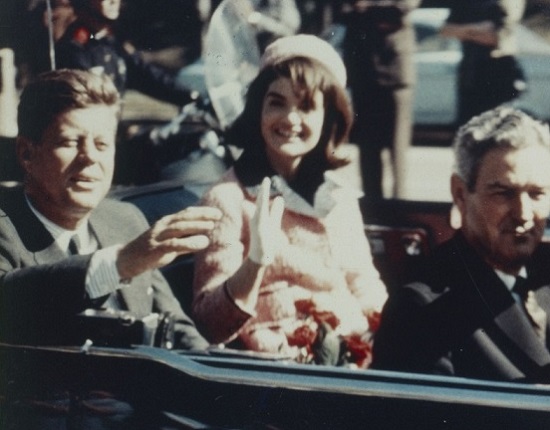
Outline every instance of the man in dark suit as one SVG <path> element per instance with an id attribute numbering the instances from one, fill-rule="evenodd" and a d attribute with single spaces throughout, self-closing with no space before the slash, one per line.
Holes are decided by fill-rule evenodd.
<path id="1" fill-rule="evenodd" d="M 335 18 L 347 27 L 342 47 L 344 60 L 348 73 L 348 81 L 356 117 L 350 136 L 351 141 L 359 145 L 360 151 L 360 164 L 365 196 L 362 208 L 368 221 L 375 221 L 384 219 L 385 214 L 381 213 L 383 196 L 382 181 L 383 177 L 381 152 L 385 147 L 391 150 L 394 197 L 402 197 L 406 186 L 406 153 L 412 138 L 413 104 L 413 90 L 416 78 L 413 57 L 415 49 L 415 32 L 409 14 L 419 6 L 421 0 L 339 0 L 333 2 Z"/>
<path id="2" fill-rule="evenodd" d="M 208 345 L 185 314 L 158 269 L 178 256 L 204 248 L 208 243 L 207 235 L 221 215 L 216 208 L 190 208 L 163 218 L 149 228 L 142 214 L 133 205 L 104 199 L 110 187 L 114 169 L 115 141 L 119 103 L 119 95 L 110 79 L 84 71 L 60 70 L 41 75 L 37 81 L 28 85 L 22 93 L 18 113 L 17 157 L 25 173 L 24 186 L 2 193 L 0 200 L 0 341 L 30 344 L 72 344 L 85 340 L 76 315 L 89 308 L 96 309 L 104 308 L 130 311 L 139 319 L 151 313 L 171 313 L 175 320 L 175 348 L 204 348 Z"/>
<path id="3" fill-rule="evenodd" d="M 518 97 L 528 87 L 521 65 L 516 57 L 518 49 L 517 36 L 519 24 L 523 16 L 526 6 L 526 0 L 451 0 L 449 5 L 450 13 L 445 24 L 440 30 L 443 36 L 456 38 L 461 41 L 462 53 L 457 79 L 458 97 L 458 125 L 464 124 L 472 117 Z"/>
<path id="4" fill-rule="evenodd" d="M 380 328 L 375 337 L 373 367 L 378 368 L 498 380 L 513 380 L 535 382 L 550 382 L 550 365 L 548 315 L 550 311 L 550 245 L 541 242 L 550 208 L 550 134 L 547 127 L 523 113 L 510 108 L 497 108 L 474 118 L 460 129 L 455 140 L 456 168 L 451 180 L 452 198 L 460 211 L 462 225 L 453 238 L 436 249 L 412 276 L 410 283 L 395 291 L 384 308 Z"/>

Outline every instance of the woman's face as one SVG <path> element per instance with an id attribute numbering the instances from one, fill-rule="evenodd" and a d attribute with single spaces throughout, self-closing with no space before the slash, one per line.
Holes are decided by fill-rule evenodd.
<path id="1" fill-rule="evenodd" d="M 311 104 L 294 88 L 290 79 L 282 77 L 274 81 L 269 87 L 262 104 L 261 127 L 262 136 L 265 142 L 267 155 L 273 167 L 279 174 L 294 173 L 300 163 L 302 157 L 311 151 L 318 144 L 322 131 L 325 112 L 323 94 L 319 89 L 314 93 Z"/>
<path id="2" fill-rule="evenodd" d="M 113 21 L 118 19 L 120 14 L 121 0 L 92 0 L 91 4 L 94 10 L 98 12 L 105 18 Z"/>

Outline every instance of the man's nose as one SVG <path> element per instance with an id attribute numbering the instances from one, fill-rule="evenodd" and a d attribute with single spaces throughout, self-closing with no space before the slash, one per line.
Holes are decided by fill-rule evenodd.
<path id="1" fill-rule="evenodd" d="M 517 207 L 517 214 L 518 218 L 522 221 L 529 221 L 533 220 L 534 216 L 534 204 L 532 199 L 528 192 L 524 192 L 519 195 Z"/>
<path id="2" fill-rule="evenodd" d="M 88 163 L 93 163 L 97 161 L 99 156 L 99 151 L 96 145 L 95 141 L 92 136 L 88 136 L 82 140 L 79 150 L 79 156 Z"/>

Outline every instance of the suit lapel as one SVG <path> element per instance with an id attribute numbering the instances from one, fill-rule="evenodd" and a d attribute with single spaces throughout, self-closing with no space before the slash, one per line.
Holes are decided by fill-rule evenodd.
<path id="1" fill-rule="evenodd" d="M 522 351 L 533 362 L 538 366 L 543 366 L 550 363 L 550 354 L 535 332 L 527 316 L 521 306 L 514 299 L 504 284 L 491 269 L 485 281 L 485 287 L 478 291 L 488 310 L 494 317 L 494 322 L 506 336 L 511 343 Z"/>
<path id="2" fill-rule="evenodd" d="M 19 234 L 24 247 L 32 254 L 36 264 L 51 264 L 66 258 L 66 253 L 58 247 L 51 235 L 30 209 L 26 201 L 22 186 L 6 192 L 2 209 L 7 213 Z M 132 216 L 131 212 L 114 217 L 112 211 L 105 208 L 101 203 L 92 213 L 90 217 L 90 224 L 92 232 L 96 237 L 100 249 L 119 243 L 124 244 L 135 237 L 135 224 L 131 222 L 125 222 L 125 215 Z M 145 315 L 151 311 L 151 296 L 148 292 L 152 284 L 150 273 L 135 278 L 129 286 L 120 290 L 118 296 L 124 308 L 137 313 Z"/>
<path id="3" fill-rule="evenodd" d="M 543 366 L 550 363 L 550 354 L 548 350 L 535 333 L 532 326 L 520 305 L 515 303 L 495 317 L 495 324 L 504 332 L 511 341 L 527 355 L 539 366 Z"/>
<path id="4" fill-rule="evenodd" d="M 539 288 L 535 293 L 536 299 L 539 305 L 547 314 L 546 340 L 546 347 L 550 352 L 550 289 L 547 285 L 543 288 Z"/>
<path id="5" fill-rule="evenodd" d="M 48 264 L 56 262 L 66 257 L 66 253 L 56 244 L 53 237 L 31 210 L 25 198 L 24 193 L 22 188 L 18 188 L 13 191 L 10 200 L 10 204 L 4 208 L 8 214 L 19 234 L 25 248 L 32 253 L 37 264 Z"/>
<path id="6" fill-rule="evenodd" d="M 67 254 L 63 251 L 53 242 L 50 246 L 40 251 L 35 252 L 35 259 L 38 264 L 47 264 L 57 262 L 65 258 L 67 258 Z"/>
<path id="7" fill-rule="evenodd" d="M 513 345 L 512 349 L 521 351 L 529 360 L 521 360 L 522 363 L 532 362 L 538 366 L 543 366 L 550 363 L 550 353 L 537 336 L 531 324 L 520 305 L 516 303 L 511 294 L 492 268 L 485 264 L 473 249 L 468 246 L 463 239 L 459 239 L 458 253 L 468 274 L 468 281 L 464 280 L 466 285 L 470 285 L 473 293 L 478 299 L 480 312 L 485 316 L 481 319 L 488 321 L 492 320 L 504 335 L 503 339 Z M 528 267 L 529 282 L 535 282 L 540 286 L 540 278 L 532 276 Z M 526 364 L 521 370 L 527 374 L 531 373 L 527 367 L 534 369 Z M 500 344 L 501 340 L 494 338 L 495 344 Z M 543 288 L 547 297 L 547 288 Z M 550 297 L 548 297 L 548 304 L 550 307 Z"/>

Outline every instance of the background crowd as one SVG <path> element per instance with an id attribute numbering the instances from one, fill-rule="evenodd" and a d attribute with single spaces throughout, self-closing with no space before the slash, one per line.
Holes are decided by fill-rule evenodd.
<path id="1" fill-rule="evenodd" d="M 264 47 L 273 38 L 293 33 L 321 34 L 333 23 L 341 23 L 347 28 L 342 51 L 349 74 L 348 90 L 352 96 L 356 118 L 349 140 L 360 147 L 359 162 L 363 189 L 369 198 L 363 200 L 362 209 L 367 219 L 374 221 L 384 219 L 380 203 L 389 190 L 383 190 L 382 151 L 386 148 L 390 149 L 393 186 L 386 197 L 404 198 L 408 165 L 405 154 L 413 139 L 412 105 L 414 101 L 415 72 L 411 57 L 415 50 L 414 34 L 408 18 L 409 12 L 420 7 L 449 7 L 452 12 L 442 34 L 460 39 L 465 46 L 459 81 L 460 94 L 458 127 L 474 114 L 517 96 L 526 87 L 521 68 L 514 59 L 515 47 L 513 25 L 523 17 L 544 16 L 544 5 L 539 1 L 524 1 L 516 2 L 491 0 L 465 3 L 440 0 L 379 2 L 357 1 L 278 1 L 256 0 L 251 3 L 264 16 L 281 25 L 271 25 L 270 30 L 261 32 L 258 38 L 259 46 Z M 85 11 L 86 1 L 51 0 L 52 31 L 49 36 L 46 24 L 49 19 L 45 0 L 31 0 L 23 2 L 8 1 L 1 19 L 5 20 L 0 37 L 1 44 L 14 49 L 17 72 L 17 85 L 19 89 L 40 72 L 51 69 L 53 60 L 57 67 L 102 68 L 116 81 L 119 90 L 132 88 L 161 100 L 182 106 L 193 97 L 183 80 L 177 78 L 177 73 L 200 58 L 203 46 L 203 37 L 213 12 L 221 1 L 163 1 L 153 4 L 145 0 L 112 1 L 121 12 L 101 24 L 107 37 L 100 35 L 83 49 L 74 43 L 90 32 L 90 13 Z M 469 32 L 475 25 L 478 32 L 477 41 L 463 39 L 466 26 Z M 56 55 L 52 53 L 49 44 L 56 42 Z M 97 7 L 111 2 L 89 2 Z M 138 109 L 154 109 L 154 105 L 145 105 Z M 126 181 L 122 174 L 116 181 Z M 490 85 L 479 85 L 489 79 Z M 378 103 L 370 103 L 372 96 Z"/>

